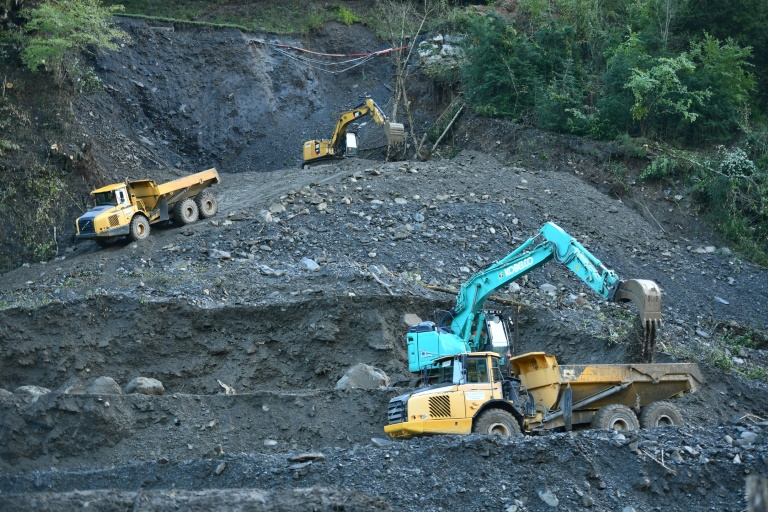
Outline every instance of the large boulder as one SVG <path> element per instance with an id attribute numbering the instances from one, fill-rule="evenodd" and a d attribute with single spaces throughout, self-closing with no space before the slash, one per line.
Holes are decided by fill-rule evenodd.
<path id="1" fill-rule="evenodd" d="M 91 385 L 86 388 L 86 393 L 91 394 L 122 394 L 120 387 L 111 377 L 102 376 L 95 379 Z"/>
<path id="2" fill-rule="evenodd" d="M 135 393 L 147 395 L 163 395 L 165 391 L 162 383 L 158 379 L 143 377 L 136 377 L 127 384 L 124 391 L 127 394 Z"/>
<path id="3" fill-rule="evenodd" d="M 31 385 L 19 386 L 15 391 L 15 394 L 21 396 L 24 401 L 28 403 L 34 402 L 41 396 L 50 393 L 49 389 L 43 387 Z"/>
<path id="4" fill-rule="evenodd" d="M 381 370 L 363 363 L 359 363 L 349 369 L 343 377 L 336 383 L 336 389 L 376 389 L 389 386 L 390 382 L 390 378 Z"/>

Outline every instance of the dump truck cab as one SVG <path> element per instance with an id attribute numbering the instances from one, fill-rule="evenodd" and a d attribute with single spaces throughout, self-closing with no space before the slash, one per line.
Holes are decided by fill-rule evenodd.
<path id="1" fill-rule="evenodd" d="M 516 416 L 521 416 L 514 408 L 511 402 L 500 363 L 502 358 L 495 352 L 476 352 L 443 357 L 435 360 L 435 367 L 429 369 L 426 378 L 427 386 L 416 391 L 393 398 L 388 407 L 388 422 L 385 431 L 394 437 L 407 437 L 424 434 L 467 434 L 472 432 L 474 418 L 481 414 L 485 409 L 496 407 Z"/>
<path id="2" fill-rule="evenodd" d="M 91 192 L 95 206 L 78 219 L 76 224 L 77 230 L 76 239 L 91 239 L 114 240 L 118 237 L 129 234 L 129 224 L 134 212 L 133 206 L 125 183 L 110 184 Z"/>

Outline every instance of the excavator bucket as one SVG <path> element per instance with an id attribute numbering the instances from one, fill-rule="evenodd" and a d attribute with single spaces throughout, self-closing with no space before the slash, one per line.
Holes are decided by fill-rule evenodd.
<path id="1" fill-rule="evenodd" d="M 614 300 L 618 302 L 633 301 L 637 307 L 643 332 L 642 358 L 647 362 L 652 362 L 654 348 L 657 331 L 661 326 L 661 293 L 657 284 L 649 280 L 630 279 L 625 281 L 620 281 L 614 295 Z"/>
<path id="2" fill-rule="evenodd" d="M 401 144 L 405 142 L 405 137 L 404 124 L 390 122 L 385 124 L 384 128 L 386 133 L 389 144 Z"/>

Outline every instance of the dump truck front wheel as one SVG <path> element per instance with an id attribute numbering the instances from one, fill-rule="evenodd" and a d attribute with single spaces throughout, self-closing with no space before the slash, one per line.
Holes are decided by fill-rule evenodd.
<path id="1" fill-rule="evenodd" d="M 117 236 L 110 236 L 108 237 L 99 237 L 95 238 L 96 243 L 100 246 L 103 247 L 107 247 L 113 245 L 118 241 L 119 237 Z"/>
<path id="2" fill-rule="evenodd" d="M 684 421 L 678 408 L 674 405 L 668 402 L 660 401 L 648 405 L 643 408 L 640 415 L 640 425 L 644 428 L 652 428 L 666 426 L 680 426 L 684 425 Z"/>
<path id="3" fill-rule="evenodd" d="M 608 429 L 617 431 L 628 430 L 639 430 L 639 425 L 638 418 L 630 408 L 620 404 L 612 404 L 603 407 L 597 411 L 592 420 L 591 427 L 597 429 Z"/>
<path id="4" fill-rule="evenodd" d="M 200 217 L 206 219 L 215 216 L 218 211 L 218 204 L 217 200 L 213 194 L 206 192 L 204 192 L 195 197 L 195 202 L 198 208 Z"/>
<path id="5" fill-rule="evenodd" d="M 476 418 L 473 424 L 473 432 L 486 435 L 496 435 L 509 436 L 520 433 L 520 428 L 518 422 L 512 414 L 502 409 L 492 409 L 484 412 Z"/>
<path id="6" fill-rule="evenodd" d="M 179 224 L 186 225 L 196 221 L 199 213 L 197 204 L 190 198 L 177 202 L 174 208 L 174 221 Z"/>
<path id="7" fill-rule="evenodd" d="M 150 225 L 148 219 L 142 215 L 138 214 L 132 218 L 130 226 L 130 236 L 133 241 L 138 241 L 146 239 L 150 233 Z"/>

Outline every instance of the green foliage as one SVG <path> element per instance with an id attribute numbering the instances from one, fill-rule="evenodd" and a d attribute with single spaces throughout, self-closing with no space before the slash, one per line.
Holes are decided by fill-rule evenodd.
<path id="1" fill-rule="evenodd" d="M 641 130 L 644 135 L 650 128 L 662 133 L 662 130 L 671 124 L 676 124 L 680 119 L 693 123 L 701 115 L 696 111 L 702 108 L 705 102 L 712 94 L 706 90 L 690 90 L 685 83 L 686 76 L 694 72 L 695 66 L 685 53 L 673 58 L 660 57 L 654 65 L 646 70 L 634 68 L 632 77 L 625 87 L 632 90 L 635 101 L 630 111 L 634 120 L 641 121 Z"/>
<path id="2" fill-rule="evenodd" d="M 730 139 L 734 133 L 747 131 L 749 122 L 751 96 L 755 89 L 755 77 L 746 69 L 752 66 L 748 62 L 751 55 L 751 49 L 739 47 L 731 38 L 724 43 L 705 33 L 704 39 L 692 44 L 689 54 L 691 60 L 696 66 L 696 71 L 689 79 L 688 84 L 691 89 L 707 92 L 707 101 L 701 112 L 701 118 L 691 129 L 691 137 L 698 139 L 702 142 L 712 142 L 724 139 Z"/>
<path id="3" fill-rule="evenodd" d="M 701 194 L 701 202 L 708 211 L 712 223 L 721 230 L 728 239 L 735 243 L 738 249 L 757 262 L 764 264 L 768 263 L 768 170 L 755 164 L 744 149 L 737 147 L 730 149 L 720 148 L 717 161 L 705 163 L 699 167 L 695 187 Z"/>
<path id="4" fill-rule="evenodd" d="M 33 71 L 43 67 L 52 72 L 60 83 L 67 78 L 77 79 L 81 73 L 79 55 L 90 48 L 96 48 L 112 50 L 117 49 L 116 39 L 127 39 L 127 34 L 112 26 L 111 19 L 113 13 L 121 10 L 121 6 L 102 7 L 99 0 L 51 0 L 30 11 L 25 29 L 32 36 L 21 54 L 26 65 Z"/>
<path id="5" fill-rule="evenodd" d="M 658 181 L 672 178 L 680 174 L 682 168 L 675 159 L 663 156 L 655 159 L 641 172 L 637 179 L 638 182 L 647 182 Z"/>
<path id="6" fill-rule="evenodd" d="M 338 9 L 337 22 L 343 23 L 347 25 L 351 25 L 354 23 L 360 23 L 361 19 L 350 10 L 343 6 L 339 6 Z"/>

